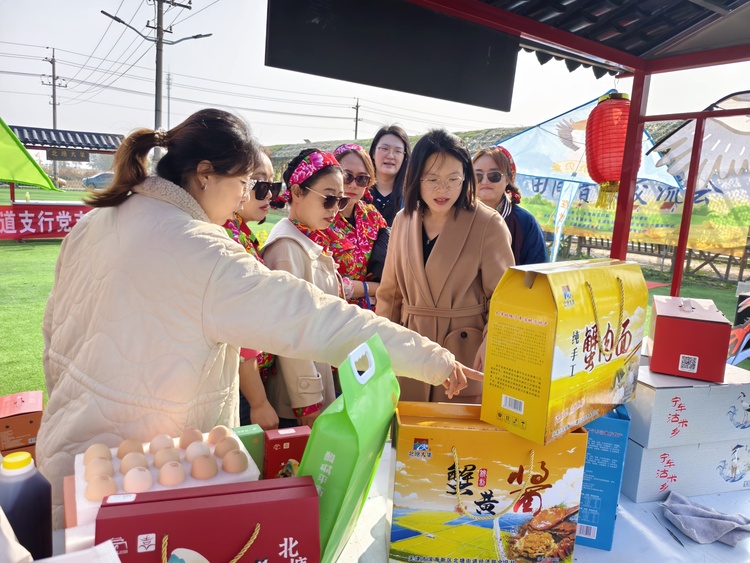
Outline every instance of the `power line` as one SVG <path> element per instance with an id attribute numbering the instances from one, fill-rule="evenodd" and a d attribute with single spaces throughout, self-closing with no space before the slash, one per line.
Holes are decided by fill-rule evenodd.
<path id="1" fill-rule="evenodd" d="M 112 24 L 112 21 L 109 22 L 101 37 L 92 51 L 78 71 L 70 80 L 75 79 L 91 58 L 101 44 Z M 115 16 L 118 14 L 125 0 L 121 0 L 120 4 L 115 12 Z"/>

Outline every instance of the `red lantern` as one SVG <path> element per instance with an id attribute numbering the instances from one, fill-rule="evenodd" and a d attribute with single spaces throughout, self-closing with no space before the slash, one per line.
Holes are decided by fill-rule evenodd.
<path id="1" fill-rule="evenodd" d="M 612 93 L 601 97 L 587 120 L 586 129 L 586 158 L 589 176 L 599 184 L 599 194 L 596 207 L 610 207 L 614 201 L 619 188 L 630 107 L 630 103 L 628 94 Z"/>

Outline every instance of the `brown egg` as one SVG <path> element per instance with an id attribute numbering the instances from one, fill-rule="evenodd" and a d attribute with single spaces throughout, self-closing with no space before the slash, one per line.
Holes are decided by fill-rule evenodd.
<path id="1" fill-rule="evenodd" d="M 185 451 L 185 457 L 186 461 L 191 462 L 197 457 L 201 455 L 205 455 L 210 454 L 210 446 L 204 442 L 195 441 L 188 445 Z"/>
<path id="2" fill-rule="evenodd" d="M 227 427 L 223 425 L 218 425 L 211 429 L 209 433 L 207 441 L 211 445 L 215 445 L 223 439 L 232 435 L 232 431 Z"/>
<path id="3" fill-rule="evenodd" d="M 152 439 L 149 445 L 149 453 L 154 454 L 158 451 L 164 448 L 170 447 L 174 447 L 174 441 L 172 437 L 166 434 L 159 434 Z"/>
<path id="4" fill-rule="evenodd" d="M 84 478 L 87 482 L 96 477 L 104 475 L 112 477 L 114 474 L 114 468 L 112 463 L 110 460 L 99 458 L 94 458 L 85 467 L 84 474 Z"/>
<path id="5" fill-rule="evenodd" d="M 169 462 L 180 462 L 180 456 L 179 452 L 176 448 L 172 447 L 167 447 L 159 450 L 155 453 L 154 457 L 153 464 L 155 468 L 159 469 L 165 464 Z"/>
<path id="6" fill-rule="evenodd" d="M 89 481 L 86 487 L 85 496 L 88 500 L 97 502 L 102 500 L 106 496 L 114 494 L 117 492 L 117 487 L 115 481 L 111 476 L 101 475 Z"/>
<path id="7" fill-rule="evenodd" d="M 84 454 L 83 461 L 84 465 L 87 465 L 92 459 L 99 458 L 109 460 L 113 457 L 112 456 L 110 448 L 104 444 L 100 443 L 95 443 L 88 447 Z"/>
<path id="8" fill-rule="evenodd" d="M 186 428 L 182 433 L 180 437 L 179 444 L 180 449 L 186 449 L 192 442 L 199 441 L 203 442 L 203 435 L 199 429 L 195 428 Z"/>
<path id="9" fill-rule="evenodd" d="M 215 458 L 210 455 L 200 455 L 192 463 L 191 472 L 191 476 L 196 479 L 203 480 L 212 478 L 218 474 L 218 465 Z"/>
<path id="10" fill-rule="evenodd" d="M 153 476 L 147 468 L 136 466 L 129 470 L 125 475 L 123 482 L 123 491 L 130 493 L 141 493 L 150 489 L 153 484 Z"/>
<path id="11" fill-rule="evenodd" d="M 160 484 L 164 486 L 171 487 L 181 484 L 186 478 L 186 473 L 182 464 L 178 462 L 172 461 L 163 465 L 160 469 L 158 479 Z"/>
<path id="12" fill-rule="evenodd" d="M 214 455 L 222 459 L 226 453 L 232 450 L 239 449 L 239 443 L 235 438 L 231 437 L 227 437 L 220 441 L 216 446 L 214 450 Z"/>
<path id="13" fill-rule="evenodd" d="M 123 441 L 118 448 L 117 453 L 117 457 L 122 460 L 128 453 L 135 452 L 144 453 L 143 444 L 139 441 L 131 438 Z"/>
<path id="14" fill-rule="evenodd" d="M 222 470 L 228 473 L 241 473 L 247 470 L 249 463 L 246 454 L 238 449 L 230 450 L 222 457 Z"/>
<path id="15" fill-rule="evenodd" d="M 125 475 L 132 469 L 136 467 L 148 468 L 148 462 L 145 454 L 137 452 L 130 452 L 121 460 L 119 470 L 121 474 Z"/>

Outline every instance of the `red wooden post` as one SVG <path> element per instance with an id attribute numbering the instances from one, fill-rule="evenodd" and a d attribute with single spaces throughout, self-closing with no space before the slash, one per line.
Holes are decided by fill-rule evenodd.
<path id="1" fill-rule="evenodd" d="M 651 76 L 639 71 L 634 71 L 630 110 L 616 210 L 610 257 L 622 260 L 626 259 L 629 234 L 631 223 L 634 197 L 641 155 L 644 124 L 643 119 L 646 109 Z"/>

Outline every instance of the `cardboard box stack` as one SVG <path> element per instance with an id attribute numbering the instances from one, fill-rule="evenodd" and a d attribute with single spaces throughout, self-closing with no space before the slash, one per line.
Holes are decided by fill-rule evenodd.
<path id="1" fill-rule="evenodd" d="M 481 419 L 527 439 L 532 444 L 553 445 L 581 427 L 588 431 L 587 454 L 580 475 L 583 491 L 573 520 L 577 528 L 576 543 L 602 549 L 611 549 L 629 427 L 628 411 L 618 407 L 630 400 L 635 392 L 648 300 L 648 291 L 640 268 L 636 263 L 606 259 L 513 267 L 507 271 L 493 294 L 489 314 L 489 329 Z"/>
<path id="2" fill-rule="evenodd" d="M 724 383 L 713 383 L 655 373 L 644 365 L 640 371 L 636 396 L 628 406 L 632 419 L 630 436 L 626 457 L 622 492 L 636 502 L 663 500 L 673 490 L 687 496 L 743 490 L 750 487 L 750 378 L 750 371 L 734 366 L 721 367 Z"/>
<path id="3" fill-rule="evenodd" d="M 653 301 L 650 336 L 644 346 L 649 361 L 640 368 L 636 397 L 629 406 L 632 423 L 626 458 L 626 470 L 621 491 L 636 502 L 664 500 L 672 490 L 687 496 L 741 490 L 750 484 L 744 477 L 750 465 L 748 442 L 750 419 L 750 403 L 745 397 L 750 393 L 750 371 L 726 364 L 731 324 L 710 300 L 660 296 L 654 296 Z"/>
<path id="4" fill-rule="evenodd" d="M 0 397 L 0 454 L 4 456 L 17 451 L 28 451 L 35 459 L 35 445 L 43 410 L 43 396 L 42 391 L 28 391 L 11 395 Z"/>

